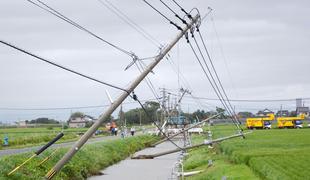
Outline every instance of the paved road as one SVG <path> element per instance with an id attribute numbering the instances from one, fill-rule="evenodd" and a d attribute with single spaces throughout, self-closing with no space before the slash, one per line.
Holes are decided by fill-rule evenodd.
<path id="1" fill-rule="evenodd" d="M 33 147 L 24 148 L 18 149 L 14 149 L 0 150 L 0 159 L 3 156 L 16 154 L 28 152 L 34 152 L 43 146 L 35 146 Z M 117 139 L 121 137 L 119 136 L 107 136 L 103 137 L 93 138 L 87 141 L 87 143 L 92 143 L 99 142 L 104 140 L 108 140 Z M 75 141 L 73 142 L 69 142 L 57 144 L 52 145 L 51 148 L 62 147 L 68 147 L 72 146 L 75 142 Z"/>
<path id="2" fill-rule="evenodd" d="M 111 166 L 106 169 L 101 171 L 105 175 L 98 176 L 94 176 L 87 179 L 90 180 L 131 180 L 166 180 L 171 179 L 172 175 L 172 170 L 180 154 L 179 152 L 171 154 L 152 159 L 137 160 L 128 158 L 115 165 Z M 165 142 L 160 144 L 154 148 L 148 148 L 138 152 L 135 154 L 151 154 L 168 150 L 175 149 L 175 146 L 170 142 Z"/>

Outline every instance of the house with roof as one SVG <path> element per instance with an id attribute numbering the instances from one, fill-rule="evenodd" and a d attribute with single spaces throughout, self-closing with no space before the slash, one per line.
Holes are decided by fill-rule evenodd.
<path id="1" fill-rule="evenodd" d="M 296 109 L 296 113 L 297 115 L 304 114 L 307 116 L 309 116 L 309 107 L 297 107 Z"/>
<path id="2" fill-rule="evenodd" d="M 276 114 L 277 117 L 286 117 L 290 116 L 290 112 L 287 110 L 279 110 Z"/>

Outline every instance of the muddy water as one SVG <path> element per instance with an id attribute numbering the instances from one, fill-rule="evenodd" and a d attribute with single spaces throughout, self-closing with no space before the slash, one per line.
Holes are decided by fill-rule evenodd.
<path id="1" fill-rule="evenodd" d="M 109 167 L 101 171 L 105 175 L 91 177 L 87 180 L 166 180 L 171 178 L 172 169 L 180 153 L 179 152 L 171 154 L 152 159 L 142 160 L 135 160 L 127 158 L 119 163 Z M 161 144 L 160 144 L 154 148 L 148 148 L 143 150 L 136 153 L 136 155 L 143 154 L 149 154 L 161 152 L 177 148 L 170 142 L 166 142 Z"/>

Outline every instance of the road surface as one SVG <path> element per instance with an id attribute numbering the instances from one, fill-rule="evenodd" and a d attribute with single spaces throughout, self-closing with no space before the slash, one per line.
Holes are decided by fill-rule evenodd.
<path id="1" fill-rule="evenodd" d="M 34 152 L 39 149 L 39 148 L 43 146 L 42 144 L 41 146 L 27 147 L 29 148 L 12 149 L 0 150 L 0 159 L 2 156 L 18 154 L 20 153 L 33 152 Z M 110 140 L 120 138 L 120 136 L 105 136 L 103 137 L 93 138 L 87 141 L 87 143 L 92 143 L 99 142 L 105 140 Z M 50 147 L 52 148 L 61 147 L 70 147 L 77 141 L 72 141 L 74 142 L 68 142 L 64 143 L 54 144 Z"/>

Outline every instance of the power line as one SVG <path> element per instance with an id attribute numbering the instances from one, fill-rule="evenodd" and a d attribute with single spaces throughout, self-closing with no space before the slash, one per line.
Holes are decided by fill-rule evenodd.
<path id="1" fill-rule="evenodd" d="M 142 0 L 154 10 L 158 13 L 164 18 L 168 21 L 169 21 L 169 23 L 175 26 L 178 30 L 182 31 L 182 28 L 175 23 L 162 13 L 153 6 L 148 2 L 146 0 Z"/>
<path id="2" fill-rule="evenodd" d="M 210 63 L 213 70 L 215 74 L 216 78 L 227 101 L 234 115 L 236 115 L 227 95 L 227 94 L 223 86 L 221 81 L 215 68 L 209 53 L 207 49 L 206 45 L 202 36 L 198 27 L 197 26 L 197 31 L 199 35 L 202 42 L 203 46 L 205 50 Z M 194 35 L 193 37 L 197 46 L 199 47 L 195 37 Z M 204 61 L 207 67 L 208 67 L 206 62 L 204 57 L 203 59 Z M 212 75 L 210 71 L 210 73 L 213 80 L 214 80 L 213 76 Z M 200 47 L 199 50 L 201 53 Z M 209 71 L 209 68 L 208 69 Z"/>
<path id="3" fill-rule="evenodd" d="M 188 16 L 188 18 L 192 19 L 192 17 L 181 5 L 174 0 L 172 0 L 181 10 L 183 12 Z"/>
<path id="4" fill-rule="evenodd" d="M 275 102 L 296 101 L 296 99 L 230 99 L 230 101 L 241 102 Z M 203 97 L 197 97 L 195 98 L 202 99 L 215 101 L 219 101 L 220 99 L 213 98 Z M 310 100 L 310 98 L 301 98 L 304 100 Z M 223 99 L 221 100 L 228 101 L 224 99 Z"/>
<path id="5" fill-rule="evenodd" d="M 85 78 L 96 82 L 113 88 L 127 92 L 127 90 L 122 88 L 100 80 L 94 78 L 87 75 L 83 74 L 79 72 L 66 67 L 58 64 L 49 60 L 43 58 L 30 52 L 20 48 L 16 46 L 1 40 L 0 39 L 0 43 L 1 43 L 12 48 L 24 53 L 37 59 L 41 61 L 45 62 L 49 64 L 57 67 L 64 70 L 80 76 Z"/>
<path id="6" fill-rule="evenodd" d="M 155 121 L 154 119 L 153 122 L 154 124 L 160 132 L 162 134 L 166 137 L 165 138 L 178 148 L 182 150 L 185 150 L 179 146 L 166 135 L 166 133 L 164 133 L 162 129 Z M 138 102 L 141 107 L 149 119 L 152 120 L 151 116 L 150 116 L 148 111 L 145 108 L 141 102 L 135 94 L 132 96 L 130 95 L 134 100 Z"/>
<path id="7" fill-rule="evenodd" d="M 160 47 L 158 46 L 162 44 L 157 40 L 145 30 L 131 19 L 123 12 L 113 4 L 110 1 L 106 0 L 103 2 L 102 0 L 98 0 L 98 2 L 102 5 L 103 5 L 117 16 L 134 29 L 145 38 L 151 42 L 151 43 L 157 47 Z"/>
<path id="8" fill-rule="evenodd" d="M 242 123 L 237 119 L 237 118 L 233 108 L 223 87 L 221 82 L 213 65 L 213 71 L 214 71 L 216 75 L 216 77 L 224 94 L 225 95 L 223 96 L 221 91 L 218 86 L 217 82 L 215 80 L 214 76 L 213 76 L 211 71 L 208 65 L 196 39 L 193 33 L 192 31 L 192 38 L 193 38 L 198 49 L 200 54 L 201 54 L 203 61 L 205 65 L 206 66 L 211 78 L 213 81 L 218 92 L 220 96 L 219 98 L 224 99 L 224 96 L 226 97 L 227 101 L 221 101 L 226 105 L 227 109 L 226 109 L 230 115 L 231 115 L 233 119 L 240 124 Z M 208 57 L 212 64 L 213 64 L 211 60 L 210 56 L 208 56 Z M 197 31 L 199 31 L 198 27 L 197 26 Z M 207 53 L 209 55 L 208 50 Z M 241 129 L 242 131 L 242 128 Z"/>
<path id="9" fill-rule="evenodd" d="M 183 22 L 181 23 L 188 25 L 186 21 L 179 16 L 174 10 L 167 5 L 164 1 L 160 0 L 160 2 L 172 12 L 175 16 L 176 17 L 180 20 Z"/>
<path id="10" fill-rule="evenodd" d="M 224 99 L 220 97 L 219 93 L 216 89 L 209 76 L 200 60 L 200 59 L 197 54 L 190 41 L 189 42 L 188 33 L 186 36 L 187 43 L 190 45 L 191 49 L 192 50 L 204 73 L 211 85 L 214 91 L 220 100 L 223 106 L 229 114 L 231 114 L 228 109 L 225 103 L 226 102 L 221 100 Z M 241 129 L 241 128 L 236 120 L 232 117 L 232 120 L 237 128 L 240 129 Z"/>
<path id="11" fill-rule="evenodd" d="M 4 107 L 0 107 L 0 110 L 19 111 L 45 111 L 62 110 L 79 109 L 86 109 L 101 108 L 106 107 L 111 105 L 109 104 L 104 104 L 102 105 L 95 105 L 81 106 L 63 107 L 57 107 L 39 108 L 20 108 Z M 155 99 L 148 99 L 146 100 L 140 100 L 143 102 L 157 100 Z M 125 102 L 121 104 L 133 104 L 137 102 L 132 101 L 134 102 Z"/>
<path id="12" fill-rule="evenodd" d="M 180 74 L 181 80 L 184 85 L 188 89 L 191 91 L 192 91 L 192 93 L 190 95 L 196 102 L 200 107 L 201 108 L 203 109 L 203 106 L 199 99 L 195 98 L 193 95 L 193 90 L 193 89 L 190 84 L 185 77 L 182 72 L 175 69 L 176 68 L 177 68 L 173 60 L 174 59 L 168 58 L 167 59 L 172 69 L 177 75 Z M 209 109 L 208 107 L 207 109 Z"/>
<path id="13" fill-rule="evenodd" d="M 221 54 L 224 61 L 225 67 L 228 73 L 230 80 L 230 81 L 235 92 L 237 94 L 234 82 L 232 78 L 231 72 L 230 71 L 228 67 L 228 64 L 227 59 L 225 55 L 223 46 L 219 36 L 219 34 L 216 28 L 216 26 L 214 20 L 214 16 L 213 18 L 212 14 L 210 14 L 211 18 L 211 20 L 213 27 L 216 37 L 216 38 L 218 42 Z"/>
<path id="14" fill-rule="evenodd" d="M 29 2 L 33 4 L 51 14 L 72 25 L 77 28 L 87 33 L 105 43 L 122 52 L 127 55 L 131 57 L 133 57 L 133 53 L 130 52 L 123 49 L 116 45 L 115 45 L 99 36 L 95 34 L 89 30 L 82 26 L 77 23 L 64 15 L 58 11 L 51 7 L 45 3 L 39 0 L 36 1 L 40 3 L 40 4 L 38 4 L 31 0 L 26 0 Z M 41 3 L 43 5 L 40 5 Z"/>

